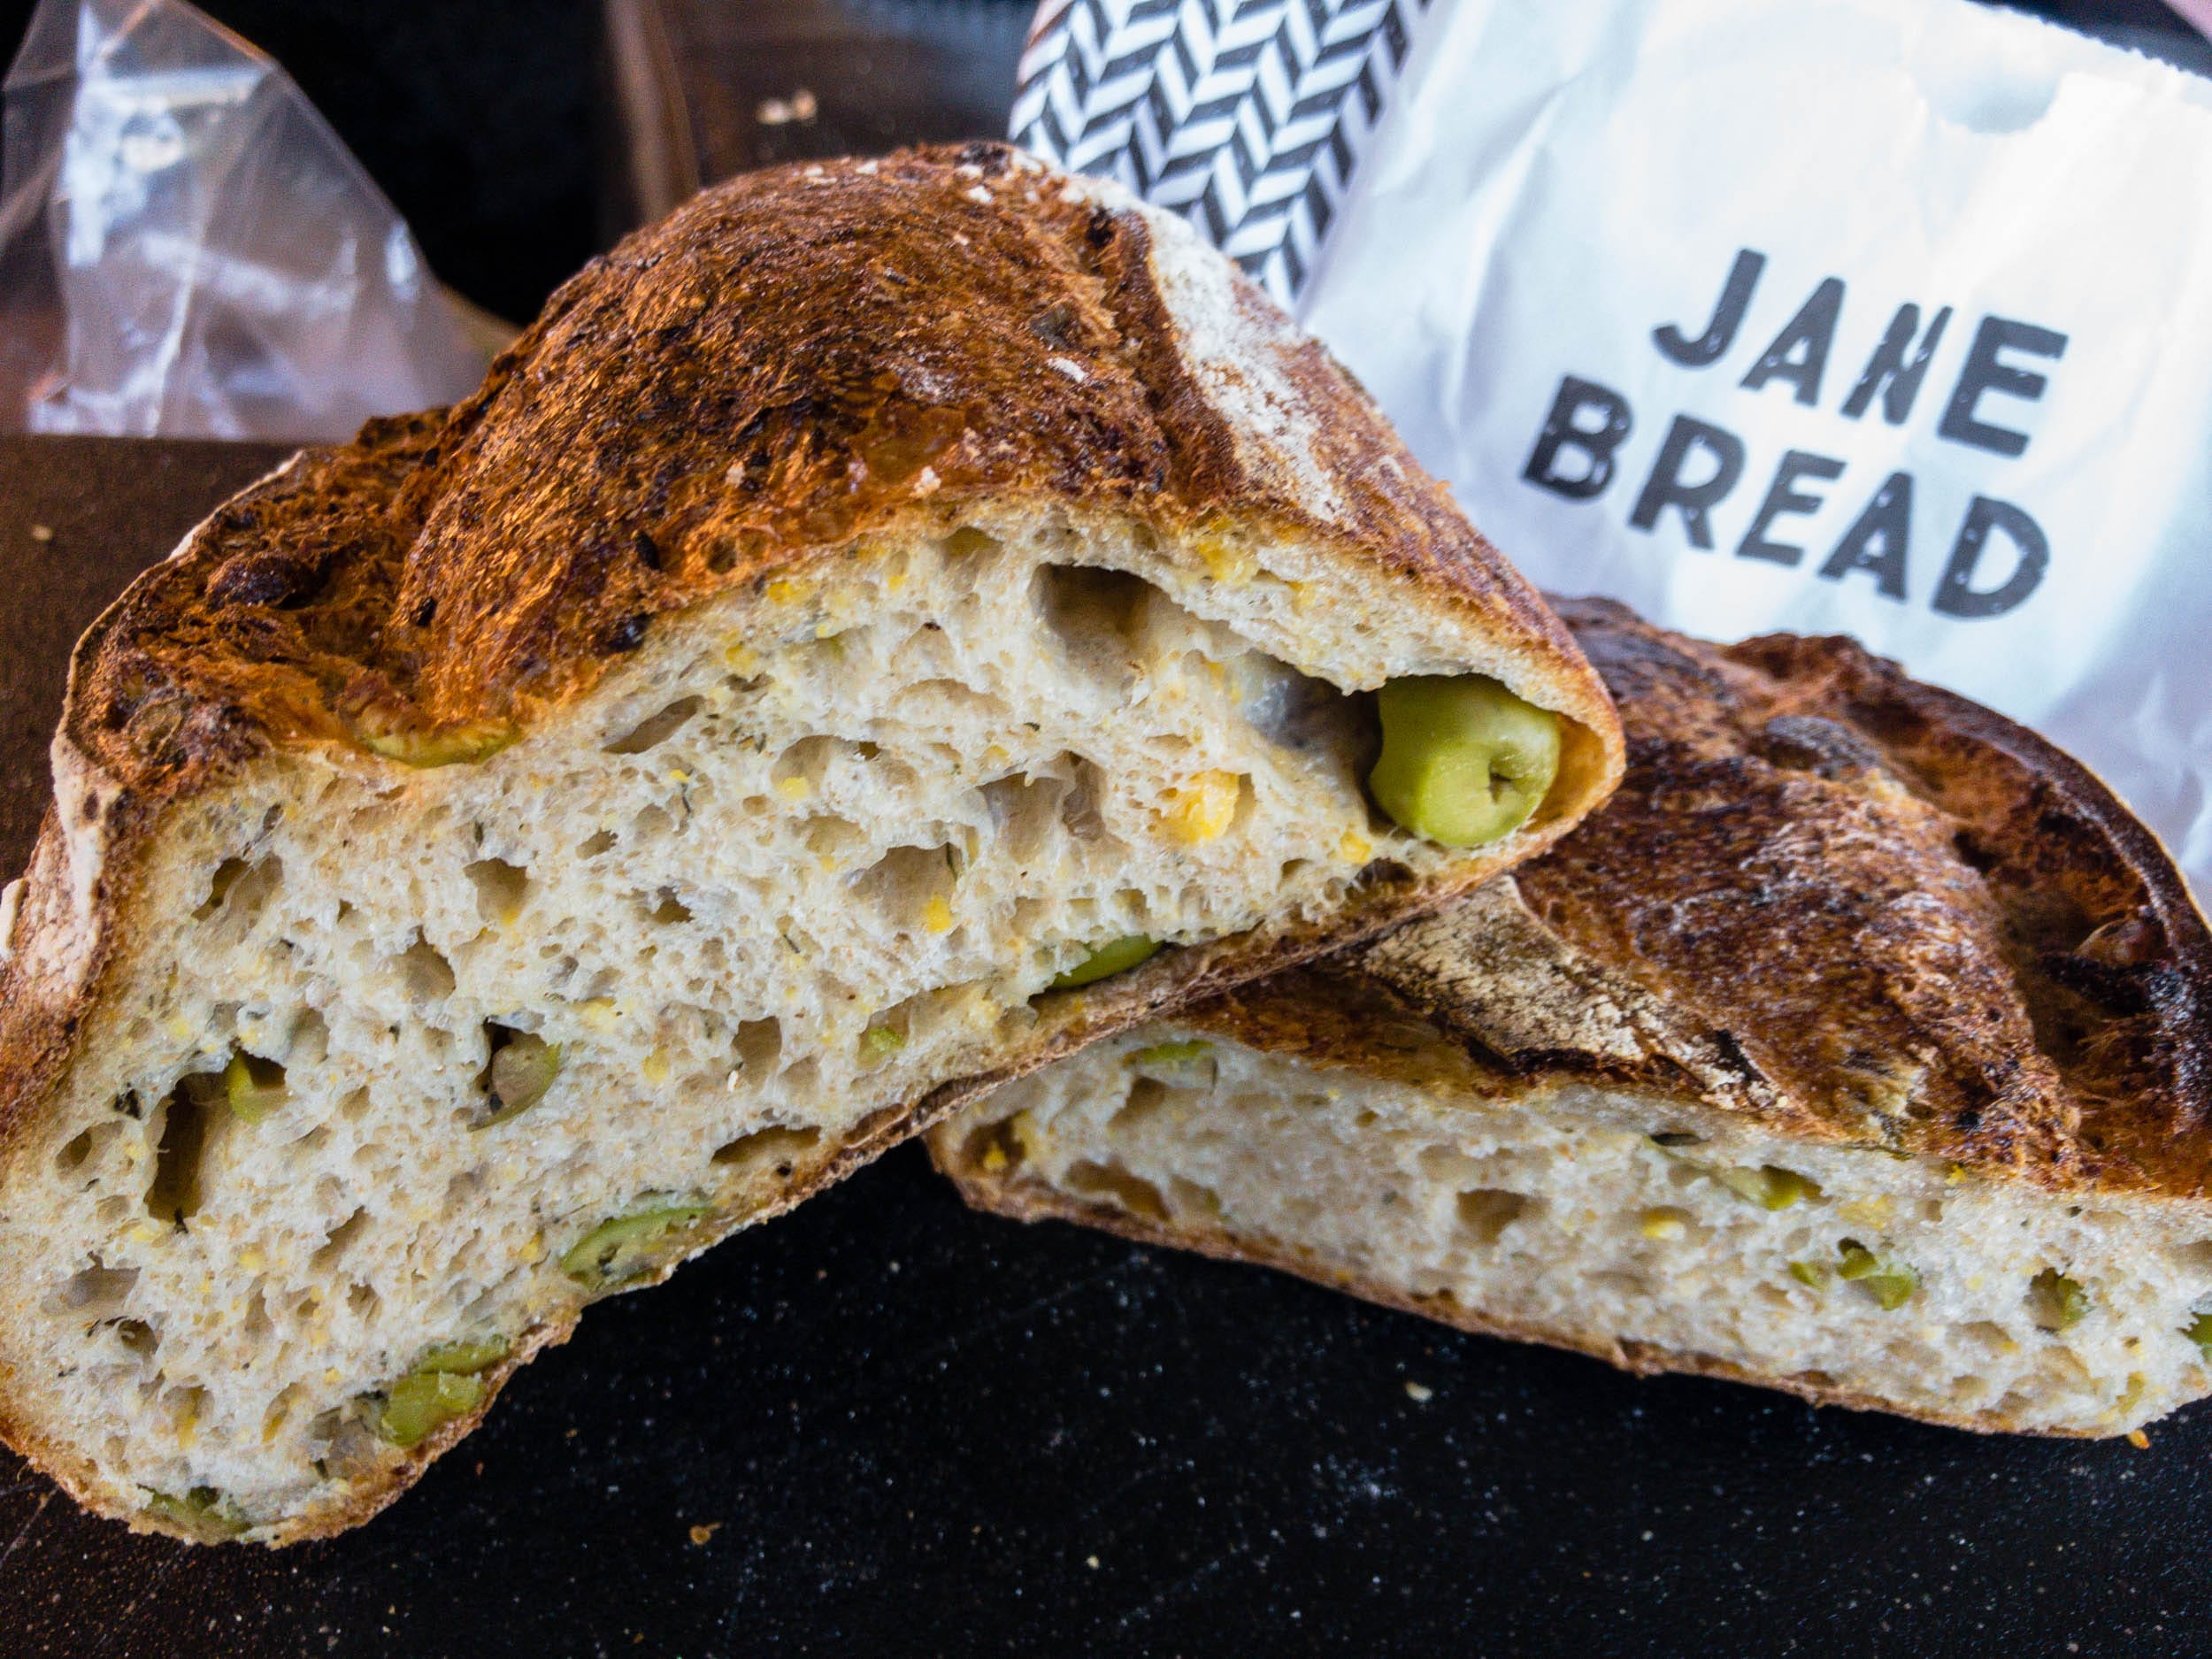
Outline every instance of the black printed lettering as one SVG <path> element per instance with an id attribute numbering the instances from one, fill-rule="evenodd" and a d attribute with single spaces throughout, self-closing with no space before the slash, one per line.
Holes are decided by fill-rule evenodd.
<path id="1" fill-rule="evenodd" d="M 1687 339 L 1676 325 L 1665 325 L 1654 331 L 1654 341 L 1663 356 L 1683 366 L 1695 368 L 1709 365 L 1722 357 L 1733 343 L 1766 261 L 1764 254 L 1746 248 L 1737 253 L 1710 319 L 1703 333 L 1695 340 Z"/>
<path id="2" fill-rule="evenodd" d="M 1977 496 L 1971 504 L 1931 604 L 1938 613 L 1962 618 L 1985 618 L 2015 610 L 2036 589 L 2049 562 L 2048 542 L 2039 525 L 2023 510 L 2008 503 Z M 1993 530 L 2001 531 L 2014 543 L 2017 555 L 2013 569 L 2003 581 L 1993 588 L 1976 588 L 1974 580 Z"/>
<path id="3" fill-rule="evenodd" d="M 1740 477 L 1746 457 L 1743 441 L 1724 429 L 1687 416 L 1678 416 L 1671 426 L 1657 460 L 1631 515 L 1631 524 L 1640 531 L 1652 532 L 1662 512 L 1671 507 L 1679 511 L 1691 545 L 1708 550 L 1714 547 L 1709 516 L 1710 509 L 1728 494 Z M 1694 450 L 1712 457 L 1712 469 L 1701 481 L 1690 483 L 1686 476 Z"/>
<path id="4" fill-rule="evenodd" d="M 1615 453 L 1632 430 L 1632 415 L 1627 401 L 1608 388 L 1571 375 L 1564 377 L 1522 475 L 1525 481 L 1571 500 L 1589 500 L 1601 494 L 1614 478 Z M 1560 465 L 1563 453 L 1571 451 L 1585 457 L 1578 470 L 1563 470 Z"/>
<path id="5" fill-rule="evenodd" d="M 1817 403 L 1821 382 L 1847 289 L 1840 278 L 1825 278 L 1747 373 L 1741 383 L 1746 389 L 1756 390 L 1778 379 L 1794 386 L 1796 401 L 1809 407 Z"/>
<path id="6" fill-rule="evenodd" d="M 1901 603 L 1906 598 L 1906 580 L 1914 481 L 1909 472 L 1893 472 L 1845 534 L 1817 574 L 1836 582 L 1856 571 L 1874 575 L 1878 593 Z"/>
<path id="7" fill-rule="evenodd" d="M 1736 555 L 1794 567 L 1803 557 L 1803 547 L 1770 540 L 1769 534 L 1778 518 L 1787 515 L 1810 514 L 1824 503 L 1824 496 L 1804 493 L 1794 488 L 1801 479 L 1815 479 L 1832 481 L 1842 476 L 1846 464 L 1834 458 L 1793 449 L 1785 454 L 1765 499 L 1737 549 Z"/>
<path id="8" fill-rule="evenodd" d="M 2066 335 L 2027 323 L 1991 316 L 1982 319 L 1951 399 L 1937 431 L 1940 437 L 2014 458 L 2024 453 L 2030 439 L 2024 433 L 1984 422 L 1978 419 L 1978 403 L 1985 394 L 1992 391 L 2032 402 L 2040 399 L 2047 385 L 2047 376 L 1999 361 L 1999 352 L 2008 349 L 2053 359 L 2061 358 L 2069 342 Z"/>
<path id="9" fill-rule="evenodd" d="M 1953 312 L 1947 305 L 1938 311 L 1908 363 L 1907 355 L 1919 326 L 1919 307 L 1909 303 L 1900 308 L 1840 411 L 1853 420 L 1862 418 L 1878 392 L 1882 399 L 1884 419 L 1892 426 L 1904 425 Z"/>

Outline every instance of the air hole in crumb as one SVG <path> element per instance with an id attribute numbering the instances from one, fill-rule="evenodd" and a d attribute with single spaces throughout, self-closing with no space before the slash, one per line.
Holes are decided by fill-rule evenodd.
<path id="1" fill-rule="evenodd" d="M 292 1068 L 306 1068 L 320 1064 L 327 1056 L 329 1034 L 326 1022 L 316 1010 L 307 1009 L 300 1011 L 292 1021 L 286 1041 L 285 1064 Z"/>
<path id="2" fill-rule="evenodd" d="M 340 1102 L 338 1108 L 339 1116 L 348 1121 L 357 1122 L 369 1113 L 373 1103 L 371 1092 L 365 1085 L 349 1092 Z"/>
<path id="3" fill-rule="evenodd" d="M 118 1320 L 111 1327 L 119 1342 L 128 1351 L 142 1357 L 151 1356 L 158 1345 L 158 1335 L 152 1326 L 145 1321 L 134 1318 Z"/>
<path id="4" fill-rule="evenodd" d="M 595 857 L 615 847 L 618 837 L 612 829 L 602 829 L 585 840 L 578 848 L 578 856 L 586 858 Z"/>
<path id="5" fill-rule="evenodd" d="M 160 1109 L 161 1120 L 153 1178 L 145 1194 L 149 1215 L 180 1227 L 201 1208 L 203 1164 L 214 1112 L 223 1105 L 221 1081 L 218 1075 L 196 1074 L 182 1079 Z"/>
<path id="6" fill-rule="evenodd" d="M 1483 1248 L 1494 1245 L 1504 1230 L 1532 1210 L 1537 1202 L 1525 1194 L 1498 1188 L 1483 1188 L 1460 1193 L 1456 1200 L 1457 1220 L 1461 1229 Z"/>
<path id="7" fill-rule="evenodd" d="M 346 1300 L 348 1309 L 357 1318 L 365 1323 L 373 1321 L 380 1307 L 381 1297 L 373 1286 L 362 1283 L 355 1283 L 348 1290 Z"/>
<path id="8" fill-rule="evenodd" d="M 244 859 L 231 857 L 223 860 L 217 867 L 211 879 L 209 896 L 194 912 L 195 920 L 204 920 L 220 908 L 231 888 L 250 867 Z"/>
<path id="9" fill-rule="evenodd" d="M 334 1227 L 326 1235 L 324 1243 L 313 1253 L 310 1262 L 311 1269 L 317 1274 L 326 1273 L 338 1263 L 352 1243 L 358 1239 L 367 1225 L 368 1213 L 365 1208 L 355 1210 L 347 1219 Z"/>
<path id="10" fill-rule="evenodd" d="M 1169 1217 L 1166 1204 L 1157 1187 L 1114 1162 L 1081 1160 L 1070 1165 L 1064 1175 L 1064 1185 L 1079 1195 L 1115 1204 L 1127 1211 L 1160 1224 Z"/>
<path id="11" fill-rule="evenodd" d="M 780 1051 L 780 1027 L 779 1020 L 772 1018 L 741 1021 L 735 1031 L 734 1050 L 737 1064 L 747 1075 L 756 1078 L 764 1077 L 773 1069 Z"/>
<path id="12" fill-rule="evenodd" d="M 261 1283 L 257 1280 L 249 1296 L 247 1309 L 242 1325 L 242 1333 L 251 1341 L 257 1344 L 265 1341 L 273 1332 L 273 1325 L 267 1310 L 265 1294 Z"/>
<path id="13" fill-rule="evenodd" d="M 690 921 L 693 916 L 692 910 L 678 899 L 672 889 L 664 887 L 658 890 L 657 904 L 649 913 L 649 920 L 660 925 L 670 925 Z"/>
<path id="14" fill-rule="evenodd" d="M 627 733 L 604 745 L 604 752 L 615 755 L 634 755 L 646 752 L 671 737 L 693 718 L 702 705 L 702 699 L 695 695 L 679 699 L 638 724 Z"/>
<path id="15" fill-rule="evenodd" d="M 93 1265 L 68 1277 L 47 1298 L 42 1307 L 48 1314 L 76 1316 L 95 1322 L 119 1312 L 140 1274 L 135 1268 L 105 1268 L 96 1256 Z"/>
<path id="16" fill-rule="evenodd" d="M 1004 853 L 1015 863 L 1026 865 L 1043 853 L 1059 820 L 1060 804 L 1071 786 L 1066 780 L 1048 775 L 1036 776 L 1006 775 L 981 786 L 979 791 L 987 807 Z"/>
<path id="17" fill-rule="evenodd" d="M 954 884 L 947 847 L 895 847 L 872 866 L 851 879 L 851 892 L 895 926 L 910 927 L 926 924 L 933 900 L 949 901 Z"/>
<path id="18" fill-rule="evenodd" d="M 197 919 L 216 919 L 219 931 L 227 937 L 237 938 L 250 929 L 281 880 L 282 861 L 273 854 L 245 868 L 242 859 L 227 859 L 219 865 L 211 881 L 211 896 L 195 913 Z"/>
<path id="19" fill-rule="evenodd" d="M 820 1132 L 816 1127 L 795 1128 L 778 1126 L 756 1131 L 722 1145 L 712 1155 L 711 1161 L 718 1166 L 741 1165 L 750 1172 L 772 1169 L 780 1179 L 791 1176 L 795 1160 L 819 1142 Z"/>
<path id="20" fill-rule="evenodd" d="M 953 532 L 941 545 L 943 556 L 949 562 L 978 557 L 997 552 L 1001 544 L 990 534 L 974 526 L 964 526 Z"/>
<path id="21" fill-rule="evenodd" d="M 520 914 L 529 884 L 526 868 L 495 857 L 475 861 L 465 866 L 464 872 L 474 887 L 478 916 L 484 924 L 503 927 L 512 926 Z"/>
<path id="22" fill-rule="evenodd" d="M 90 1158 L 94 1151 L 119 1130 L 119 1125 L 111 1122 L 95 1125 L 81 1132 L 65 1144 L 56 1155 L 55 1164 L 58 1174 L 68 1174 L 84 1166 Z"/>
<path id="23" fill-rule="evenodd" d="M 1149 1076 L 1140 1076 L 1132 1082 L 1124 1105 L 1115 1112 L 1109 1125 L 1110 1131 L 1126 1132 L 1139 1127 L 1177 1100 L 1187 1101 L 1197 1094 L 1196 1090 L 1172 1087 Z"/>
<path id="24" fill-rule="evenodd" d="M 1033 580 L 1032 602 L 1035 613 L 1070 656 L 1096 672 L 1125 672 L 1131 666 L 1129 641 L 1139 626 L 1148 600 L 1158 591 L 1141 578 L 1124 571 L 1092 566 L 1047 565 L 1039 566 Z"/>
<path id="25" fill-rule="evenodd" d="M 407 995 L 416 1002 L 442 1002 L 451 995 L 457 983 L 449 962 L 426 941 L 419 939 L 396 959 L 402 983 Z"/>
<path id="26" fill-rule="evenodd" d="M 1071 754 L 1065 757 L 1072 776 L 1072 786 L 1062 799 L 1059 814 L 1066 832 L 1079 843 L 1099 843 L 1102 850 L 1116 844 L 1107 830 L 1100 805 L 1107 791 L 1104 772 L 1089 759 Z"/>
<path id="27" fill-rule="evenodd" d="M 802 1098 L 812 1093 L 818 1087 L 818 1063 L 811 1056 L 792 1064 L 780 1073 L 778 1080 L 787 1098 Z"/>

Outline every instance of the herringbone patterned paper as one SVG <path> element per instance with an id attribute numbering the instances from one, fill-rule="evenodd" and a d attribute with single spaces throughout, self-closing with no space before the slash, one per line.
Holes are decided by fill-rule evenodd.
<path id="1" fill-rule="evenodd" d="M 1150 202 L 1183 212 L 1285 304 L 1292 303 L 1313 264 L 1409 50 L 1412 28 L 1431 0 L 1046 0 L 1033 26 L 1010 128 L 1015 141 L 1071 170 L 1115 178 Z"/>

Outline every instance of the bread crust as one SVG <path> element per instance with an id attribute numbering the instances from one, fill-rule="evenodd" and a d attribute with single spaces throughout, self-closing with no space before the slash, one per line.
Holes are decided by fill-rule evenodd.
<path id="1" fill-rule="evenodd" d="M 371 721 L 434 732 L 491 721 L 525 730 L 583 698 L 666 617 L 836 556 L 860 536 L 956 526 L 965 505 L 1049 506 L 1075 523 L 1109 521 L 1184 534 L 1225 524 L 1278 532 L 1409 583 L 1425 603 L 1473 618 L 1514 664 L 1514 688 L 1561 711 L 1581 733 L 1573 764 L 1515 850 L 1547 846 L 1611 787 L 1623 761 L 1618 727 L 1602 686 L 1551 613 L 1405 450 L 1363 390 L 1238 276 L 1218 315 L 1194 305 L 1174 277 L 1193 234 L 1106 184 L 1067 179 L 1002 144 L 977 144 L 765 171 L 712 189 L 580 273 L 462 405 L 370 424 L 351 445 L 309 450 L 220 508 L 95 622 L 75 650 L 54 757 L 56 794 L 26 879 L 0 913 L 0 1168 L 24 1145 L 103 991 L 150 852 L 170 813 L 258 766 L 326 745 L 356 746 Z M 1334 924 L 1278 926 L 1161 956 L 1109 982 L 1044 999 L 1037 1028 L 995 1069 L 890 1110 L 754 1218 L 776 1213 L 991 1087 L 1144 1017 L 1390 926 L 1491 872 L 1498 856 L 1427 885 L 1379 864 Z M 276 1526 L 272 1543 L 330 1535 L 374 1515 L 479 1420 L 517 1366 L 573 1329 L 572 1317 L 538 1327 L 487 1380 L 484 1402 L 343 1501 Z M 40 1433 L 0 1379 L 0 1436 L 88 1506 L 156 1531 L 108 1493 L 88 1460 Z"/>

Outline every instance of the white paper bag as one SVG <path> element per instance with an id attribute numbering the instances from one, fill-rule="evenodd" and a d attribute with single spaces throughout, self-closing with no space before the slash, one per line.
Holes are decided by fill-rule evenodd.
<path id="1" fill-rule="evenodd" d="M 1432 6 L 1333 7 L 1362 36 L 1370 97 L 1348 82 L 1336 151 L 1294 188 L 1300 157 L 1264 143 L 1268 125 L 1222 107 L 1297 109 L 1299 75 L 1254 68 L 1240 96 L 1216 84 L 1210 119 L 1236 130 L 1248 260 L 1281 292 L 1298 265 L 1297 310 L 1361 377 L 1486 533 L 1548 589 L 1617 595 L 1662 624 L 1721 639 L 1774 629 L 1848 632 L 1914 671 L 2033 725 L 2096 767 L 2172 844 L 2203 895 L 2212 885 L 2212 83 L 2016 15 L 1948 0 L 1439 0 Z M 1056 65 L 1079 54 L 1064 12 L 1033 47 L 1017 136 L 1052 148 L 1052 127 L 1087 134 L 1094 171 L 1165 173 L 1181 132 L 1180 181 L 1218 172 L 1233 146 L 1201 153 L 1156 92 L 1131 105 L 1125 141 L 1102 144 L 1099 108 L 1052 107 Z M 1396 52 L 1377 27 L 1385 14 L 1402 28 Z"/>

